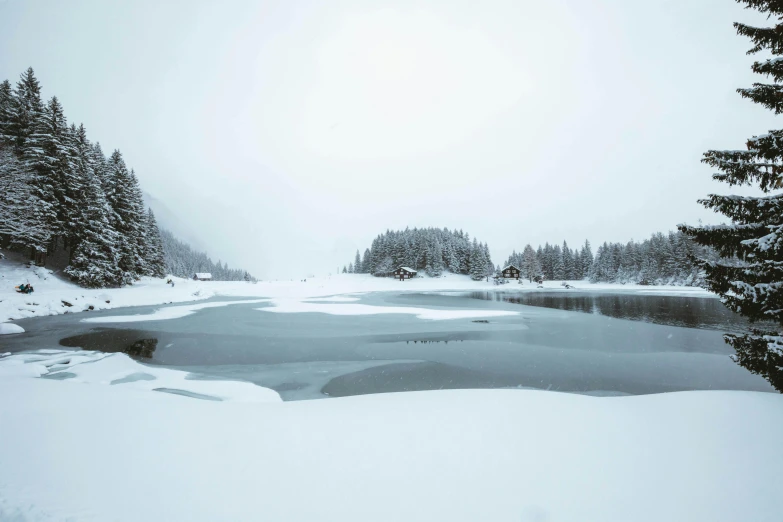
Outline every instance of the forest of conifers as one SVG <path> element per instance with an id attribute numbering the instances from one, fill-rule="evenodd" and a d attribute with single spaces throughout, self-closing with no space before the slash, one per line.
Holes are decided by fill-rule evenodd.
<path id="1" fill-rule="evenodd" d="M 61 269 L 75 282 L 86 287 L 107 287 L 131 284 L 143 276 L 163 277 L 166 273 L 190 278 L 193 269 L 212 272 L 215 279 L 252 279 L 245 271 L 230 269 L 219 262 L 215 265 L 204 253 L 196 252 L 167 234 L 164 242 L 152 211 L 145 208 L 138 180 L 133 170 L 128 168 L 119 150 L 114 150 L 107 158 L 98 142 L 91 142 L 83 125 L 69 125 L 57 96 L 42 102 L 41 87 L 31 67 L 21 75 L 14 88 L 8 80 L 0 83 L 0 223 L 0 247 L 26 253 L 39 264 L 53 265 L 63 258 Z"/>
<path id="2" fill-rule="evenodd" d="M 504 265 L 514 265 L 521 270 L 523 277 L 532 280 L 575 280 L 588 279 L 592 282 L 606 282 L 697 286 L 703 283 L 704 272 L 694 264 L 693 259 L 717 259 L 716 254 L 710 249 L 698 245 L 681 232 L 671 232 L 667 234 L 657 233 L 642 242 L 614 243 L 603 242 L 594 255 L 588 241 L 578 249 L 571 249 L 564 241 L 562 246 L 546 244 L 535 249 L 527 244 L 520 254 L 514 251 Z M 389 231 L 377 237 L 363 255 L 357 251 L 353 262 L 343 268 L 343 272 L 371 274 L 384 277 L 399 266 L 406 266 L 436 277 L 445 271 L 469 275 L 477 280 L 498 273 L 502 267 L 493 265 L 488 247 L 462 231 L 432 228 L 414 229 L 399 231 Z"/>

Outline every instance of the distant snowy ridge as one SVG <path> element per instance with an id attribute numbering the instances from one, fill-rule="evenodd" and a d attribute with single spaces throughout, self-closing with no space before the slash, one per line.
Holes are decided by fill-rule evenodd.
<path id="1" fill-rule="evenodd" d="M 167 273 L 180 277 L 189 278 L 198 273 L 210 273 L 214 281 L 255 281 L 256 279 L 245 270 L 237 269 L 230 269 L 227 265 L 220 262 L 214 263 L 206 253 L 194 250 L 190 245 L 176 238 L 173 233 L 165 229 L 161 229 L 161 235 L 166 269 Z"/>

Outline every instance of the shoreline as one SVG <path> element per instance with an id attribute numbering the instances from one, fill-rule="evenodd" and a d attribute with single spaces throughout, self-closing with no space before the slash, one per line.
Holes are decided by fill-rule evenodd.
<path id="1" fill-rule="evenodd" d="M 85 289 L 56 277 L 47 269 L 11 265 L 8 261 L 0 261 L 0 323 L 35 317 L 134 307 L 190 303 L 215 298 L 293 298 L 302 299 L 374 292 L 536 292 L 553 291 L 567 293 L 597 292 L 604 293 L 630 293 L 677 297 L 718 298 L 713 294 L 699 287 L 669 286 L 648 286 L 612 283 L 591 283 L 587 281 L 567 281 L 576 288 L 564 289 L 559 281 L 545 281 L 541 290 L 536 283 L 496 285 L 491 282 L 471 280 L 468 276 L 450 274 L 436 278 L 423 277 L 404 281 L 367 275 L 342 274 L 325 278 L 312 278 L 300 281 L 261 281 L 257 283 L 219 281 L 205 282 L 176 278 L 174 288 L 165 283 L 166 279 L 144 278 L 132 286 L 112 289 Z M 12 289 L 18 281 L 31 281 L 37 290 L 32 294 L 19 294 Z"/>

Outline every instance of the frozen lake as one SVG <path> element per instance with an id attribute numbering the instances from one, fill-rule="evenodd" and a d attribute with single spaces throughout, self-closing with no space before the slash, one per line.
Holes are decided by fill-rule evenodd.
<path id="1" fill-rule="evenodd" d="M 17 351 L 61 346 L 108 351 L 125 351 L 131 346 L 147 350 L 151 356 L 140 361 L 188 370 L 201 378 L 228 378 L 248 381 L 277 390 L 285 400 L 292 400 L 386 392 L 458 388 L 534 388 L 600 395 L 640 394 L 699 389 L 773 390 L 762 378 L 750 374 L 728 358 L 732 351 L 723 341 L 722 332 L 742 330 L 744 323 L 723 308 L 718 299 L 621 293 L 575 292 L 498 292 L 460 293 L 373 293 L 358 296 L 358 304 L 388 307 L 412 307 L 445 310 L 508 310 L 520 315 L 480 319 L 425 320 L 409 314 L 333 315 L 322 313 L 268 313 L 257 309 L 272 306 L 268 303 L 237 304 L 200 310 L 189 316 L 169 320 L 120 323 L 84 323 L 82 318 L 150 313 L 161 306 L 120 309 L 16 321 L 29 333 L 3 339 L 4 351 Z"/>

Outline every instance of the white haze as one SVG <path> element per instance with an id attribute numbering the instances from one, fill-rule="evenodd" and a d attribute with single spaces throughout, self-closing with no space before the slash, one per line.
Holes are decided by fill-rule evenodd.
<path id="1" fill-rule="evenodd" d="M 120 147 L 147 192 L 187 225 L 212 256 L 266 278 L 294 278 L 333 271 L 387 229 L 430 226 L 461 228 L 489 244 L 496 264 L 526 243 L 622 241 L 672 229 L 679 223 L 718 220 L 695 202 L 710 191 L 725 191 L 698 160 L 707 148 L 741 148 L 747 138 L 776 126 L 771 114 L 736 95 L 735 89 L 752 83 L 748 41 L 734 33 L 733 20 L 766 23 L 731 0 L 653 0 L 643 3 L 624 0 L 393 1 L 195 1 L 179 2 L 31 1 L 9 0 L 0 3 L 0 77 L 14 81 L 29 65 L 35 69 L 46 97 L 58 95 L 71 122 L 82 122 L 107 151 Z"/>

